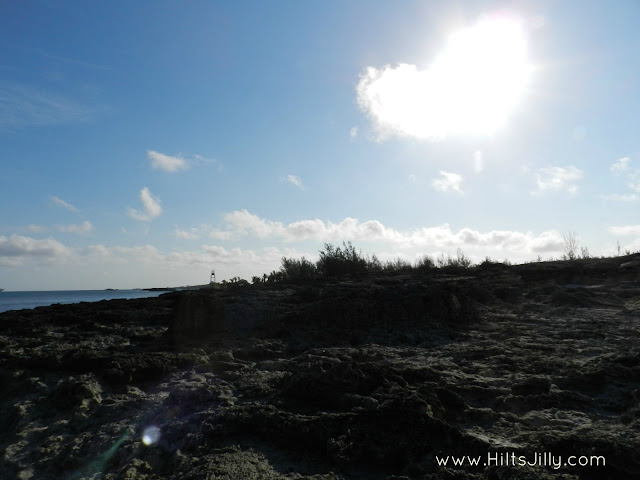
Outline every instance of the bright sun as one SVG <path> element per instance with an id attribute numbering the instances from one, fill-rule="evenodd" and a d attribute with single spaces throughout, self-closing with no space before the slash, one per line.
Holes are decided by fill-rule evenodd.
<path id="1" fill-rule="evenodd" d="M 393 133 L 421 138 L 441 138 L 453 134 L 492 135 L 505 124 L 510 114 L 522 96 L 532 69 L 527 60 L 526 40 L 523 28 L 516 20 L 504 17 L 485 18 L 472 27 L 451 34 L 444 50 L 426 70 L 419 70 L 415 65 L 401 64 L 395 68 L 387 67 L 381 70 L 369 67 L 358 84 L 358 99 L 360 106 L 370 114 L 383 134 Z"/>

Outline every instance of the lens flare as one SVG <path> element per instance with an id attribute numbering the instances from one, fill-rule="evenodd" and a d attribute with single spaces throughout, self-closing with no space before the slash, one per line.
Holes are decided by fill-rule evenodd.
<path id="1" fill-rule="evenodd" d="M 151 446 L 155 444 L 160 440 L 161 434 L 160 429 L 156 426 L 150 426 L 145 428 L 143 432 L 142 439 L 143 444 L 147 446 Z"/>

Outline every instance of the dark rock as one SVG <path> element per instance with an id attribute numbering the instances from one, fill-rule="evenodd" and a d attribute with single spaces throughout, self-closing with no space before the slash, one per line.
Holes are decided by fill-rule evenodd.
<path id="1" fill-rule="evenodd" d="M 65 410 L 79 408 L 87 410 L 93 404 L 100 404 L 102 401 L 102 388 L 95 378 L 89 375 L 82 375 L 78 377 L 70 377 L 61 381 L 54 387 L 49 395 L 49 400 L 54 407 L 59 410 Z"/>
<path id="2" fill-rule="evenodd" d="M 551 380 L 547 377 L 530 377 L 523 381 L 512 385 L 511 390 L 515 395 L 535 395 L 548 393 L 551 386 Z"/>
<path id="3" fill-rule="evenodd" d="M 202 290 L 181 292 L 177 298 L 174 314 L 169 325 L 168 332 L 172 340 L 176 343 L 187 340 L 202 338 L 215 333 L 224 332 L 226 328 L 224 304 L 212 291 Z"/>

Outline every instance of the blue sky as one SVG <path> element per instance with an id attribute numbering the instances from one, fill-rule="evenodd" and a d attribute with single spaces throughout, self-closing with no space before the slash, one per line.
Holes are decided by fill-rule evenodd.
<path id="1" fill-rule="evenodd" d="M 487 256 L 517 262 L 563 255 L 563 235 L 573 232 L 592 255 L 613 255 L 618 249 L 640 250 L 640 141 L 636 132 L 640 121 L 640 5 L 635 1 L 433 1 L 127 2 L 24 1 L 0 3 L 0 275 L 0 287 L 12 290 L 114 288 L 201 284 L 215 268 L 218 279 L 258 275 L 279 268 L 281 256 L 315 258 L 325 242 L 352 241 L 357 248 L 385 259 L 454 254 L 459 247 L 476 262 Z"/>

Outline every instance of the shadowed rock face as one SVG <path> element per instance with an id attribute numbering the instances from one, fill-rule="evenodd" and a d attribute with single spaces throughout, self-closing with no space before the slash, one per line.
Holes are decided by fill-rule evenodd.
<path id="1" fill-rule="evenodd" d="M 127 479 L 401 479 L 640 479 L 640 285 L 628 279 L 616 260 L 578 264 L 487 265 L 455 275 L 394 275 L 299 284 L 277 284 L 169 293 L 156 298 L 53 306 L 0 314 L 0 478 Z M 501 463 L 484 467 L 487 456 L 524 456 L 528 462 L 544 452 L 559 457 L 600 455 L 607 465 L 551 468 Z M 448 455 L 481 457 L 481 466 L 439 466 L 437 459 Z"/>
<path id="2" fill-rule="evenodd" d="M 214 333 L 220 333 L 225 331 L 224 307 L 221 301 L 214 295 L 212 291 L 202 290 L 204 291 L 187 291 L 180 294 L 176 301 L 172 318 L 169 327 L 169 332 L 174 342 L 179 343 L 191 339 L 195 339 L 210 335 Z"/>
<path id="3" fill-rule="evenodd" d="M 303 286 L 290 285 L 275 291 L 264 288 L 247 288 L 237 287 L 227 290 L 207 289 L 176 294 L 174 313 L 169 325 L 168 333 L 173 344 L 192 343 L 205 340 L 224 332 L 261 332 L 268 335 L 306 334 L 318 341 L 321 336 L 330 344 L 343 341 L 353 335 L 368 336 L 374 329 L 381 329 L 388 334 L 395 330 L 415 326 L 451 326 L 473 321 L 478 317 L 470 297 L 464 294 L 456 282 L 437 282 L 404 278 L 391 283 L 380 280 L 365 281 L 319 282 Z"/>

